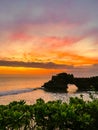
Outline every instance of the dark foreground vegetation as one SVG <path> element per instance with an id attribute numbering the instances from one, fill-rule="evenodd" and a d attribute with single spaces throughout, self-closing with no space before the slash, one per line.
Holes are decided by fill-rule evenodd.
<path id="1" fill-rule="evenodd" d="M 72 98 L 71 97 L 69 103 L 63 102 L 59 100 L 55 101 L 50 101 L 45 103 L 43 99 L 38 99 L 35 104 L 31 105 L 28 105 L 23 101 L 16 102 L 16 101 L 13 102 L 8 105 L 0 105 L 0 130 L 98 130 L 98 99 L 93 98 L 92 101 L 84 101 L 82 96 L 81 94 L 81 98 L 76 98 L 78 97 Z"/>
<path id="2" fill-rule="evenodd" d="M 89 91 L 94 90 L 98 91 L 98 76 L 86 78 L 77 78 L 72 75 L 74 74 L 61 73 L 59 74 L 58 74 L 54 76 L 52 76 L 51 80 L 50 80 L 43 85 L 42 87 L 47 91 L 58 92 L 56 91 L 61 92 L 67 92 L 67 85 L 70 84 L 74 84 L 78 87 L 78 91 Z"/>

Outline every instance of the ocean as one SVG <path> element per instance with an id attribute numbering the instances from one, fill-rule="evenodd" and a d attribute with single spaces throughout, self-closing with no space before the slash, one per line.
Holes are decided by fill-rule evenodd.
<path id="1" fill-rule="evenodd" d="M 8 104 L 13 101 L 16 101 L 25 100 L 27 104 L 33 104 L 35 103 L 37 99 L 41 98 L 45 100 L 46 102 L 50 100 L 60 100 L 68 102 L 70 97 L 74 97 L 76 96 L 80 97 L 81 93 L 83 95 L 84 99 L 84 100 L 88 100 L 89 98 L 89 94 L 87 92 L 75 93 L 57 93 L 47 92 L 41 89 L 36 89 L 35 91 L 35 88 L 39 88 L 40 87 L 46 82 L 50 79 L 52 78 L 50 77 L 45 77 L 47 76 L 43 77 L 35 76 L 36 77 L 32 76 L 0 76 L 0 104 L 5 105 L 3 104 Z"/>

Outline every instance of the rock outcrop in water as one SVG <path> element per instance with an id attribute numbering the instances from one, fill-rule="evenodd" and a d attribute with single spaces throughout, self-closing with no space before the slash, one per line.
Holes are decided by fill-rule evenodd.
<path id="1" fill-rule="evenodd" d="M 58 92 L 62 92 L 60 91 L 65 92 L 67 92 L 67 85 L 70 84 L 74 84 L 78 87 L 78 91 L 88 91 L 93 90 L 93 89 L 98 91 L 98 76 L 94 77 L 86 78 L 76 78 L 72 75 L 74 74 L 61 73 L 59 74 L 58 74 L 54 76 L 52 76 L 51 80 L 47 81 L 49 82 L 44 83 L 44 85 L 42 87 L 47 91 Z"/>

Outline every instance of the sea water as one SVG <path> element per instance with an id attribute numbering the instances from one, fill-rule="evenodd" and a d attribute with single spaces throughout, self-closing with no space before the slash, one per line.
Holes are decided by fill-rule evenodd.
<path id="1" fill-rule="evenodd" d="M 89 98 L 89 94 L 87 92 L 77 93 L 57 93 L 47 92 L 41 89 L 36 89 L 35 91 L 35 88 L 39 88 L 46 82 L 50 79 L 51 79 L 51 77 L 31 76 L 18 76 L 20 75 L 14 76 L 2 76 L 1 74 L 0 79 L 0 104 L 8 104 L 13 101 L 16 101 L 25 100 L 27 104 L 31 104 L 35 103 L 37 99 L 41 98 L 45 100 L 46 102 L 50 100 L 60 100 L 68 102 L 70 97 L 74 97 L 76 96 L 80 97 L 81 93 L 83 95 L 84 99 L 84 100 L 88 100 Z"/>

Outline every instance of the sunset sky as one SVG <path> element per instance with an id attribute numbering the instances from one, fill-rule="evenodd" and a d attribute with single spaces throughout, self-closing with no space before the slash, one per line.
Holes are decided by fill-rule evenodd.
<path id="1" fill-rule="evenodd" d="M 0 0 L 0 74 L 21 74 L 46 75 L 50 75 L 61 72 L 73 73 L 76 76 L 93 76 L 98 75 L 98 0 Z"/>

